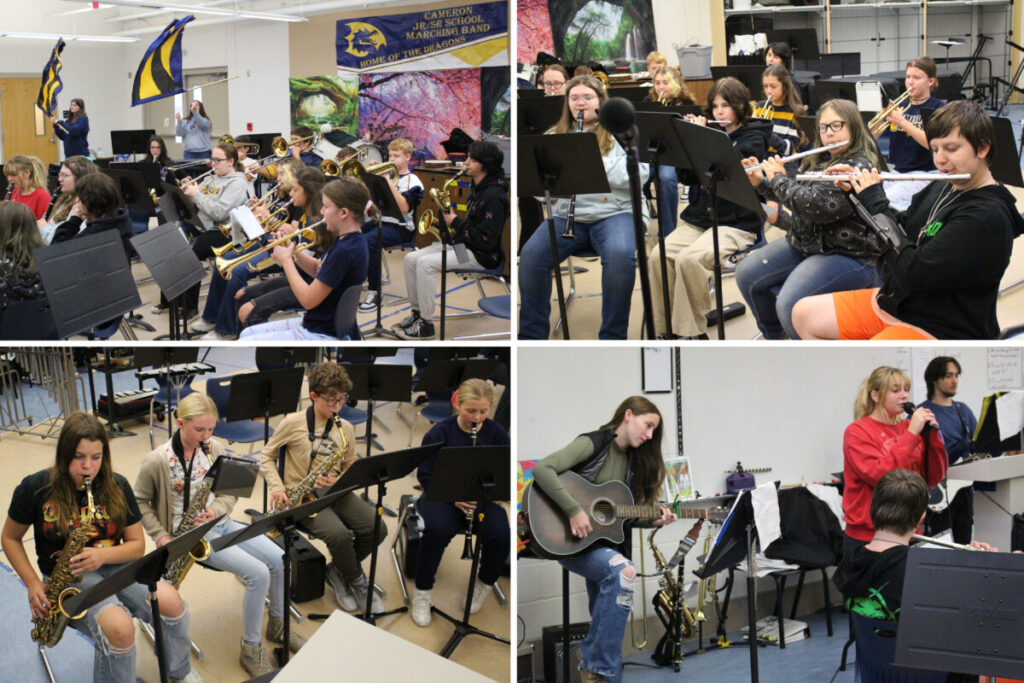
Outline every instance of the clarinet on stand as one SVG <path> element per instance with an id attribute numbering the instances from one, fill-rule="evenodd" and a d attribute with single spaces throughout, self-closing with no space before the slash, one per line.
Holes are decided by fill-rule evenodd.
<path id="1" fill-rule="evenodd" d="M 472 559 L 473 555 L 472 546 L 472 536 L 473 518 L 474 512 L 470 510 L 465 510 L 466 520 L 466 524 L 464 546 L 461 559 Z M 475 422 L 471 429 L 471 446 L 476 446 L 478 426 Z"/>
<path id="2" fill-rule="evenodd" d="M 575 240 L 576 236 L 574 230 L 574 216 L 576 199 L 576 195 L 572 195 L 570 199 L 565 228 L 562 234 L 562 238 Z M 575 133 L 583 132 L 584 120 L 584 110 L 577 111 Z"/>

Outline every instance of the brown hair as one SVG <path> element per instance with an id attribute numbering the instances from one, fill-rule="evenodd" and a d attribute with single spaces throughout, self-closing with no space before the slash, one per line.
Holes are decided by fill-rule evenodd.
<path id="1" fill-rule="evenodd" d="M 538 74 L 538 83 L 543 85 L 543 75 L 548 71 L 555 71 L 563 75 L 564 78 L 567 82 L 570 78 L 569 74 L 565 67 L 559 64 L 550 64 L 543 67 Z"/>
<path id="2" fill-rule="evenodd" d="M 66 419 L 58 437 L 55 462 L 49 473 L 48 485 L 54 503 L 55 525 L 59 532 L 66 536 L 70 527 L 72 518 L 78 514 L 78 494 L 69 470 L 79 444 L 81 440 L 99 441 L 102 445 L 102 460 L 100 469 L 92 483 L 95 504 L 104 506 L 108 515 L 122 531 L 127 519 L 128 507 L 123 491 L 115 480 L 108 437 L 105 427 L 95 416 L 82 412 L 75 412 Z"/>
<path id="3" fill-rule="evenodd" d="M 79 112 L 70 112 L 69 122 L 74 123 L 80 118 L 85 117 L 86 115 L 84 100 L 80 98 L 72 98 L 71 103 L 77 104 L 79 108 Z"/>
<path id="4" fill-rule="evenodd" d="M 936 80 L 931 89 L 934 90 L 937 85 L 937 70 L 935 62 L 931 57 L 926 55 L 908 61 L 905 68 L 909 68 L 913 67 L 919 69 L 925 73 L 927 77 Z"/>
<path id="5" fill-rule="evenodd" d="M 920 474 L 904 469 L 896 469 L 888 472 L 881 477 L 873 491 L 869 511 L 872 524 L 876 530 L 887 530 L 901 535 L 912 532 L 916 528 L 927 508 L 929 494 L 927 485 Z"/>
<path id="6" fill-rule="evenodd" d="M 242 171 L 243 168 L 239 160 L 238 152 L 234 144 L 227 142 L 222 142 L 216 145 L 216 149 L 219 149 L 225 153 L 232 162 L 232 167 L 234 171 Z"/>
<path id="7" fill-rule="evenodd" d="M 207 119 L 210 123 L 212 129 L 212 120 L 207 114 L 205 110 L 204 106 L 202 102 L 198 100 L 192 100 L 199 103 L 199 113 L 202 117 Z M 188 110 L 188 115 L 183 117 L 186 120 L 191 119 L 192 115 L 191 105 L 190 103 Z"/>
<path id="8" fill-rule="evenodd" d="M 295 173 L 295 184 L 301 187 L 306 196 L 306 202 L 303 211 L 306 225 L 311 225 L 319 219 L 322 206 L 322 194 L 326 179 L 322 172 L 318 168 L 310 167 L 303 167 Z"/>
<path id="9" fill-rule="evenodd" d="M 13 266 L 23 268 L 27 274 L 33 274 L 37 272 L 32 253 L 35 248 L 46 246 L 38 227 L 33 213 L 25 204 L 12 201 L 0 201 L 0 259 L 11 261 Z"/>
<path id="10" fill-rule="evenodd" d="M 624 419 L 626 411 L 630 410 L 633 415 L 656 414 L 659 418 L 659 423 L 653 432 L 652 437 L 638 448 L 629 448 L 627 454 L 630 458 L 633 472 L 632 492 L 640 505 L 649 505 L 657 500 L 659 491 L 665 476 L 665 468 L 661 450 L 661 443 L 664 426 L 660 411 L 651 401 L 641 396 L 631 396 L 623 401 L 617 408 L 610 421 L 600 427 L 601 431 L 618 429 Z"/>
<path id="11" fill-rule="evenodd" d="M 734 111 L 736 118 L 736 123 L 742 127 L 753 114 L 749 89 L 740 81 L 733 77 L 726 77 L 716 80 L 708 92 L 704 112 L 705 116 L 710 119 L 714 119 L 713 110 L 713 104 L 716 96 L 721 96 Z"/>
<path id="12" fill-rule="evenodd" d="M 308 390 L 320 396 L 330 393 L 349 393 L 354 386 L 344 367 L 333 361 L 326 361 L 315 366 L 309 371 L 308 382 Z"/>
<path id="13" fill-rule="evenodd" d="M 120 192 L 115 182 L 108 176 L 103 173 L 95 173 L 84 176 L 80 181 L 76 181 L 76 195 L 81 202 L 89 220 L 113 216 L 123 204 Z"/>
<path id="14" fill-rule="evenodd" d="M 884 157 L 880 155 L 877 145 L 865 126 L 856 103 L 848 100 L 831 99 L 820 106 L 815 120 L 820 122 L 821 114 L 827 110 L 833 111 L 845 124 L 850 134 L 849 144 L 839 149 L 813 155 L 805 158 L 800 166 L 802 170 L 820 170 L 836 164 L 847 163 L 850 158 L 857 155 L 865 156 L 875 168 L 883 171 L 888 170 Z M 811 146 L 815 148 L 823 146 L 820 130 L 815 126 L 815 140 Z"/>
<path id="15" fill-rule="evenodd" d="M 955 100 L 937 109 L 925 126 L 925 131 L 929 144 L 933 139 L 950 135 L 954 129 L 959 128 L 960 135 L 970 143 L 976 154 L 980 153 L 980 146 L 988 145 L 988 151 L 984 161 L 990 166 L 995 153 L 994 140 L 994 127 L 988 114 L 973 100 Z"/>
<path id="16" fill-rule="evenodd" d="M 362 181 L 355 177 L 342 177 L 331 180 L 324 185 L 322 193 L 323 197 L 330 200 L 337 208 L 345 208 L 352 212 L 353 216 L 358 222 L 362 223 L 367 205 L 370 200 L 370 193 Z"/>
<path id="17" fill-rule="evenodd" d="M 567 133 L 575 130 L 575 119 L 569 107 L 569 94 L 572 89 L 581 85 L 590 89 L 597 95 L 599 102 L 599 107 L 604 104 L 608 97 L 606 89 L 599 79 L 592 76 L 576 76 L 567 82 L 565 88 L 565 97 L 562 115 L 558 122 L 547 133 Z M 602 156 L 608 154 L 611 150 L 615 140 L 608 131 L 598 124 L 594 131 L 597 137 Z"/>

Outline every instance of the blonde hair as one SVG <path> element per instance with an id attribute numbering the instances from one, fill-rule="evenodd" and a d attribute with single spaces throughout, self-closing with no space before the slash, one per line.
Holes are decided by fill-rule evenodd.
<path id="1" fill-rule="evenodd" d="M 27 171 L 29 174 L 29 182 L 31 186 L 31 191 L 40 188 L 46 189 L 46 181 L 47 171 L 40 159 L 34 156 L 26 155 L 17 155 L 8 159 L 4 165 L 4 171 L 5 175 L 16 175 L 22 171 Z"/>
<path id="2" fill-rule="evenodd" d="M 194 392 L 181 399 L 177 409 L 178 418 L 185 422 L 187 422 L 197 417 L 206 416 L 212 416 L 218 419 L 219 413 L 216 404 L 208 395 L 198 392 Z"/>
<path id="3" fill-rule="evenodd" d="M 457 395 L 456 402 L 461 406 L 466 400 L 485 400 L 493 404 L 494 400 L 494 392 L 492 387 L 486 380 L 475 378 L 466 380 L 461 383 L 457 391 Z"/>
<path id="4" fill-rule="evenodd" d="M 871 398 L 871 391 L 877 391 L 880 398 L 886 394 L 900 381 L 908 390 L 911 386 L 910 379 L 903 370 L 889 366 L 879 366 L 862 383 L 857 393 L 854 404 L 854 415 L 856 420 L 871 414 L 879 404 Z"/>
<path id="5" fill-rule="evenodd" d="M 659 62 L 667 65 L 667 58 L 665 54 L 659 51 L 653 51 L 648 54 L 645 61 L 649 64 L 652 62 Z"/>
<path id="6" fill-rule="evenodd" d="M 388 146 L 389 151 L 399 151 L 410 157 L 414 151 L 414 147 L 410 140 L 400 137 L 391 141 Z"/>

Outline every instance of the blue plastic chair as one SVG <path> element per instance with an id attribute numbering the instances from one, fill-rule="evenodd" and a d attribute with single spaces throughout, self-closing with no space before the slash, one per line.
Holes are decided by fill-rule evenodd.
<path id="1" fill-rule="evenodd" d="M 436 423 L 452 415 L 451 392 L 441 392 L 440 397 L 432 392 L 428 402 L 413 418 L 409 434 L 408 446 L 412 447 L 412 441 L 417 418 L 421 416 L 428 420 L 432 424 Z"/>
<path id="2" fill-rule="evenodd" d="M 510 294 L 487 297 L 478 300 L 478 306 L 486 315 L 508 321 L 511 317 L 511 307 Z M 507 331 L 458 336 L 454 337 L 455 340 L 487 338 L 498 337 L 510 337 L 512 331 L 506 330 Z"/>
<path id="3" fill-rule="evenodd" d="M 466 280 L 471 279 L 475 282 L 480 298 L 487 298 L 487 294 L 483 288 L 481 281 L 485 279 L 494 279 L 501 283 L 505 290 L 506 294 L 510 294 L 510 287 L 504 276 L 505 259 L 503 254 L 500 262 L 493 268 L 484 270 L 466 269 L 460 269 L 457 265 L 448 269 L 449 273 L 459 276 Z M 463 317 L 484 315 L 485 311 L 473 311 L 460 313 L 446 313 L 445 317 L 449 319 Z M 439 313 L 433 317 L 439 318 Z"/>
<path id="4" fill-rule="evenodd" d="M 209 378 L 206 383 L 206 393 L 216 404 L 219 414 L 217 423 L 213 431 L 214 435 L 225 440 L 229 443 L 247 443 L 251 446 L 247 455 L 251 455 L 254 443 L 264 440 L 264 423 L 251 419 L 229 422 L 225 421 L 230 395 L 231 377 Z M 272 435 L 274 431 L 272 426 L 267 434 Z"/>

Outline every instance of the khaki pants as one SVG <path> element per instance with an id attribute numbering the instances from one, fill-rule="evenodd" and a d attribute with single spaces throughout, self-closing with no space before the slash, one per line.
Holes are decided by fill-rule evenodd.
<path id="1" fill-rule="evenodd" d="M 708 281 L 714 267 L 713 237 L 711 229 L 700 229 L 682 220 L 675 230 L 664 241 L 667 269 L 667 277 L 673 333 L 683 337 L 693 337 L 707 332 L 706 314 L 713 309 Z M 649 266 L 655 324 L 658 334 L 665 333 L 665 315 L 662 290 L 662 277 L 659 247 L 655 246 L 649 257 Z M 721 259 L 749 247 L 758 237 L 753 233 L 725 226 L 719 226 L 719 254 Z"/>

